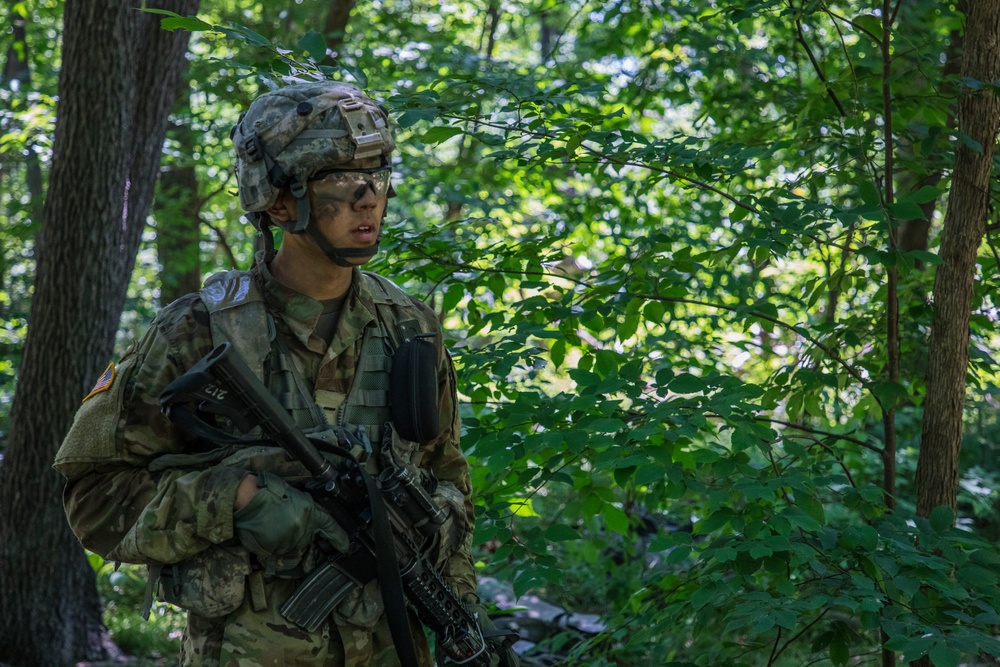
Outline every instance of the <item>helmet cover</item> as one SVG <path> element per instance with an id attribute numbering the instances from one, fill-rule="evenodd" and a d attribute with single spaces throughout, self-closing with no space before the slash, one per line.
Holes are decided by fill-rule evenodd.
<path id="1" fill-rule="evenodd" d="M 282 187 L 298 184 L 302 186 L 317 172 L 357 159 L 381 156 L 388 164 L 394 146 L 386 112 L 357 87 L 350 84 L 326 81 L 294 84 L 262 95 L 255 100 L 233 129 L 231 136 L 236 152 L 236 167 L 240 204 L 248 212 L 263 212 L 274 204 Z"/>

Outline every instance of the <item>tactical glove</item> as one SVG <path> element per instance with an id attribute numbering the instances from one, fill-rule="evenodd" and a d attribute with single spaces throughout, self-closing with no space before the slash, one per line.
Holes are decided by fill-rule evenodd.
<path id="1" fill-rule="evenodd" d="M 520 667 L 519 657 L 512 648 L 512 643 L 518 639 L 515 633 L 498 629 L 488 615 L 484 606 L 478 603 L 467 603 L 467 608 L 477 619 L 484 638 L 488 645 L 494 645 L 506 640 L 509 645 L 503 650 L 491 656 L 491 667 Z M 438 664 L 444 666 L 452 666 L 456 664 L 448 659 L 444 653 L 438 648 L 436 658 Z"/>
<path id="2" fill-rule="evenodd" d="M 244 546 L 266 563 L 272 564 L 280 559 L 286 564 L 301 557 L 316 537 L 323 538 L 339 551 L 346 552 L 349 547 L 349 538 L 346 532 L 329 514 L 316 504 L 311 495 L 290 486 L 279 476 L 263 472 L 257 474 L 257 491 L 245 506 L 234 513 L 234 525 L 237 535 Z"/>

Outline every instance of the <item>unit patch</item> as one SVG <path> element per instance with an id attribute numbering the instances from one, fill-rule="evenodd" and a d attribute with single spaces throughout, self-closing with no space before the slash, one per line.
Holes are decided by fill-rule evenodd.
<path id="1" fill-rule="evenodd" d="M 98 394 L 108 390 L 112 385 L 115 378 L 115 368 L 114 363 L 110 363 L 107 368 L 98 380 L 93 388 L 88 395 L 84 398 L 82 402 L 85 402 L 89 399 Z"/>

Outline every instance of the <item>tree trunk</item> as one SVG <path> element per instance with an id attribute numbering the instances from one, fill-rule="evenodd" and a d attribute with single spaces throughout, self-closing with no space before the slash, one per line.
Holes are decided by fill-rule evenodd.
<path id="1" fill-rule="evenodd" d="M 156 250 L 161 267 L 160 278 L 160 302 L 166 304 L 201 287 L 200 239 L 201 235 L 199 218 L 198 183 L 194 165 L 174 165 L 162 172 L 159 193 L 169 202 L 169 206 L 158 206 L 157 221 Z"/>
<path id="2" fill-rule="evenodd" d="M 155 206 L 157 255 L 160 265 L 160 302 L 165 305 L 184 295 L 199 289 L 201 285 L 201 232 L 200 215 L 202 204 L 196 170 L 190 157 L 194 152 L 194 132 L 186 121 L 176 121 L 167 134 L 179 147 L 179 156 L 171 160 L 161 171 Z M 178 94 L 177 107 L 185 109 L 184 118 L 190 117 L 188 85 L 184 80 Z"/>
<path id="3" fill-rule="evenodd" d="M 958 470 L 968 359 L 970 313 L 977 253 L 985 232 L 995 142 L 1000 121 L 1000 102 L 992 89 L 964 93 L 958 103 L 959 130 L 983 147 L 981 151 L 971 149 L 962 142 L 958 145 L 940 251 L 941 263 L 937 269 L 934 282 L 934 321 L 929 350 L 927 384 L 921 443 L 916 476 L 918 514 L 926 517 L 938 505 L 956 506 Z M 1000 75 L 1000 0 L 981 0 L 973 3 L 967 16 L 962 76 L 986 82 L 996 80 Z"/>
<path id="4" fill-rule="evenodd" d="M 6 457 L 0 469 L 0 596 L 6 613 L 0 614 L 0 659 L 14 665 L 57 665 L 108 657 L 109 651 L 93 574 L 83 551 L 67 527 L 61 504 L 62 478 L 51 469 L 51 461 L 83 396 L 108 362 L 153 189 L 169 112 L 184 61 L 188 34 L 159 30 L 159 17 L 135 10 L 139 3 L 114 0 L 67 0 L 57 125 L 43 225 L 36 242 L 36 280 L 27 339 L 13 409 Z M 165 0 L 144 3 L 188 15 L 197 11 L 198 0 Z"/>
<path id="5" fill-rule="evenodd" d="M 345 41 L 345 31 L 350 19 L 350 15 L 356 4 L 356 0 L 332 0 L 324 24 L 323 34 L 326 38 L 328 48 L 337 54 Z"/>

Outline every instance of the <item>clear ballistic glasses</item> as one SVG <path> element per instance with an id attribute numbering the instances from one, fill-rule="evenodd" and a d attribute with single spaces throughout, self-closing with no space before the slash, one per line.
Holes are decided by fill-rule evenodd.
<path id="1" fill-rule="evenodd" d="M 318 173 L 309 181 L 311 193 L 319 201 L 331 201 L 351 203 L 355 203 L 364 197 L 367 189 L 371 189 L 377 197 L 387 196 L 390 186 L 391 167 L 383 166 L 374 168 L 349 170 L 333 169 L 325 170 Z"/>

